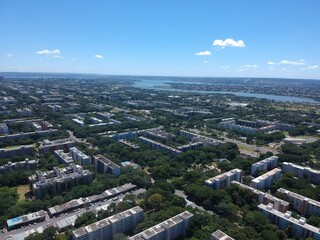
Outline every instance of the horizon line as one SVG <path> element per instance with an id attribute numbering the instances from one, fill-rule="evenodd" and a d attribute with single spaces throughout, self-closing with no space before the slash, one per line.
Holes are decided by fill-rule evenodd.
<path id="1" fill-rule="evenodd" d="M 184 76 L 178 75 L 180 76 L 170 75 L 158 75 L 138 74 L 134 75 L 130 74 L 116 74 L 96 73 L 86 73 L 66 72 L 28 72 L 22 71 L 24 72 L 14 71 L 0 71 L 0 77 L 2 73 L 3 74 L 13 74 L 11 73 L 20 74 L 64 74 L 62 75 L 72 74 L 77 75 L 75 74 L 92 75 L 110 76 L 114 77 L 117 76 L 122 77 L 120 76 L 135 77 L 156 77 L 177 78 L 216 78 L 243 79 L 285 79 L 304 80 L 308 80 L 319 81 L 320 79 L 320 78 L 316 79 L 317 78 L 302 78 L 274 77 L 240 77 L 220 76 Z"/>

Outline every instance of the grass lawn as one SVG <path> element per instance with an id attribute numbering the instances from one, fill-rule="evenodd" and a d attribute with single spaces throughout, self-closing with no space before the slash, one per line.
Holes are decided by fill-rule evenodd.
<path id="1" fill-rule="evenodd" d="M 19 185 L 17 188 L 17 192 L 19 195 L 19 200 L 25 200 L 25 195 L 28 191 L 29 193 L 29 189 L 28 185 Z"/>

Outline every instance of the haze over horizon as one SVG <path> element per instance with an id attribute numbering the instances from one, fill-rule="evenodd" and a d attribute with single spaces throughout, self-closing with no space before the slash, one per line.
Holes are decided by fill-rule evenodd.
<path id="1" fill-rule="evenodd" d="M 295 0 L 273 1 L 216 1 L 204 0 L 193 2 L 163 0 L 159 2 L 142 0 L 138 1 L 123 0 L 97 1 L 93 4 L 73 0 L 65 1 L 44 2 L 33 0 L 25 2 L 17 0 L 2 0 L 0 4 L 0 11 L 2 18 L 0 22 L 1 33 L 0 44 L 0 72 L 41 72 L 64 73 L 90 73 L 114 75 L 136 75 L 210 77 L 252 77 L 320 79 L 320 30 L 318 26 L 320 19 L 320 2 L 316 0 L 301 1 Z"/>

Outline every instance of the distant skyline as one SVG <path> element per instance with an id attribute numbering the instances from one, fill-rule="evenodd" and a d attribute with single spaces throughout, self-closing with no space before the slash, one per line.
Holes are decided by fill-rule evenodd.
<path id="1" fill-rule="evenodd" d="M 159 1 L 141 0 L 98 0 L 94 1 L 68 0 L 43 1 L 39 0 L 0 0 L 1 30 L 0 45 L 0 72 L 23 72 L 90 73 L 117 75 L 187 76 L 192 77 L 256 77 L 320 79 L 320 0 L 273 0 L 269 1 L 207 0 L 190 1 L 180 0 L 163 0 Z"/>

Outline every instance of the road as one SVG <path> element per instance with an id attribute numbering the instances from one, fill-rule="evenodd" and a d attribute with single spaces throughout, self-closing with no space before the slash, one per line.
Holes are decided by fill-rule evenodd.
<path id="1" fill-rule="evenodd" d="M 69 139 L 70 138 L 74 141 L 78 143 L 83 143 L 87 145 L 89 149 L 94 149 L 94 146 L 89 143 L 85 140 L 83 140 L 79 138 L 76 137 L 72 131 L 68 130 L 67 131 L 69 135 Z"/>
<path id="2" fill-rule="evenodd" d="M 200 210 L 205 211 L 212 215 L 214 214 L 213 211 L 206 210 L 201 206 L 200 206 L 193 202 L 188 200 L 187 198 L 187 194 L 186 196 L 183 191 L 179 190 L 175 190 L 175 195 L 176 195 L 185 199 L 187 203 L 187 206 L 191 206 Z"/>
<path id="3" fill-rule="evenodd" d="M 274 153 L 272 154 L 276 155 L 279 153 L 277 150 L 271 148 L 265 147 L 258 147 L 245 143 L 241 141 L 232 139 L 225 137 L 223 137 L 224 141 L 227 142 L 231 142 L 237 144 L 240 149 L 246 153 L 250 153 L 259 152 L 264 153 L 269 152 L 267 151 Z M 252 151 L 246 150 L 241 149 L 241 148 L 250 149 L 252 149 Z M 256 153 L 255 155 L 257 155 Z"/>
<path id="4" fill-rule="evenodd" d="M 79 143 L 86 143 L 86 141 L 84 141 L 76 137 L 72 131 L 68 130 L 67 131 L 68 133 L 70 138 L 76 142 Z"/>

